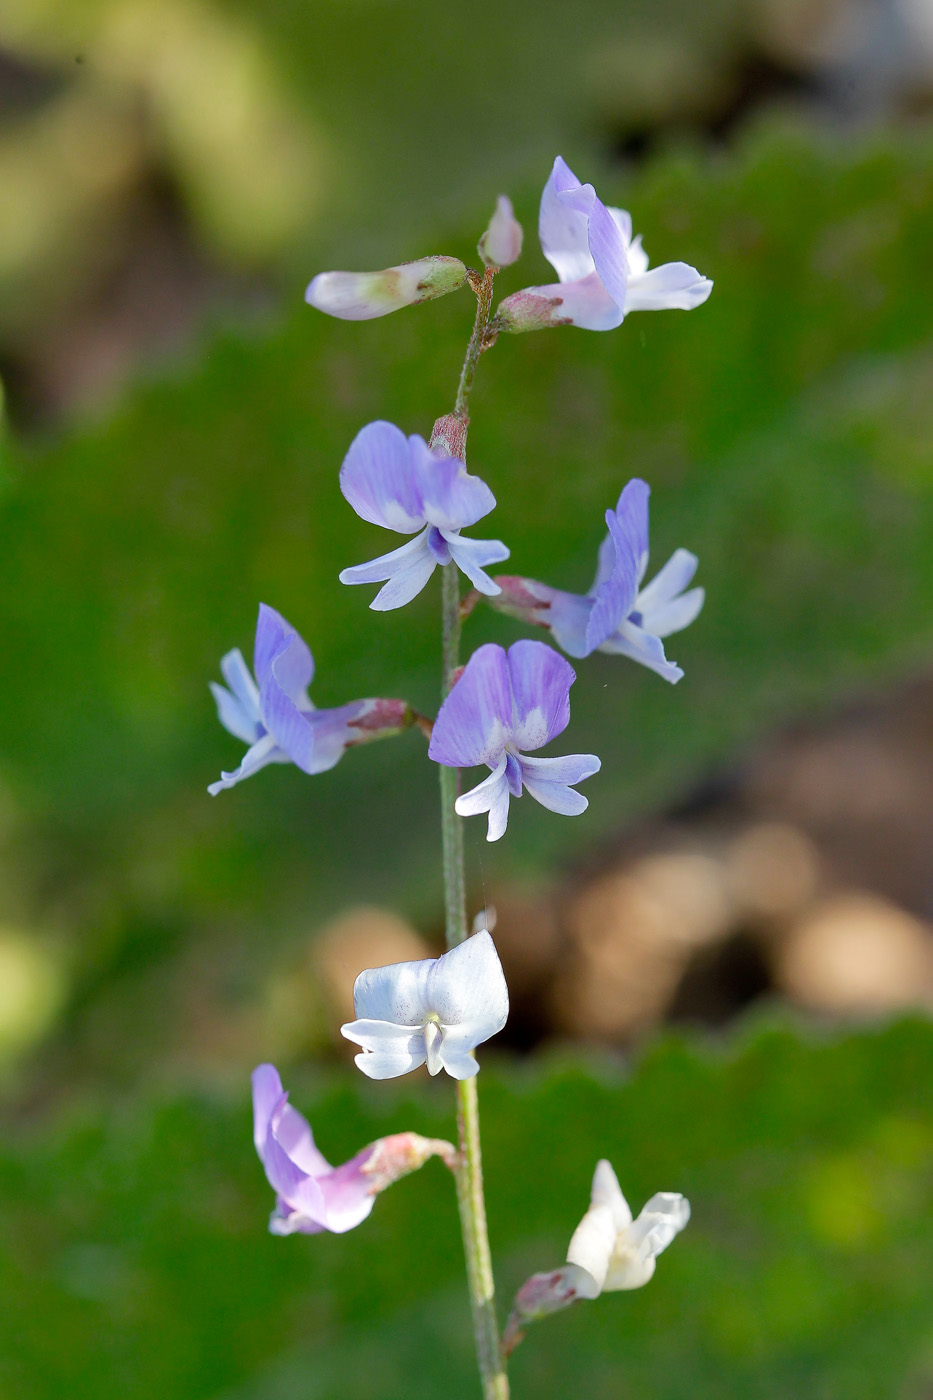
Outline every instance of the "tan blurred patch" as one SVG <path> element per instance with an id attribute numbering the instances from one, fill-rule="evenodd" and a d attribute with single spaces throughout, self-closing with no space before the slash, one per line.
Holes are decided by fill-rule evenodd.
<path id="1" fill-rule="evenodd" d="M 820 902 L 789 930 L 775 954 L 774 973 L 778 987 L 807 1007 L 835 1013 L 880 1013 L 911 1006 L 933 1007 L 933 927 L 878 896 L 849 891 Z"/>

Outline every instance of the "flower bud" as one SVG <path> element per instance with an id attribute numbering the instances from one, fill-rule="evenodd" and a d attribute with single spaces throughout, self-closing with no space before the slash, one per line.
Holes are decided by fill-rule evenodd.
<path id="1" fill-rule="evenodd" d="M 478 252 L 486 266 L 501 267 L 509 266 L 517 260 L 521 254 L 523 239 L 523 229 L 515 218 L 511 202 L 507 196 L 500 195 L 492 218 L 478 245 Z"/>
<path id="2" fill-rule="evenodd" d="M 434 299 L 459 289 L 466 280 L 466 267 L 459 259 L 437 254 L 376 272 L 358 273 L 335 271 L 318 274 L 309 285 L 304 299 L 317 309 L 340 319 L 355 320 L 374 319 L 407 306 Z"/>
<path id="3" fill-rule="evenodd" d="M 499 306 L 493 323 L 499 331 L 518 333 L 572 323 L 571 317 L 559 314 L 563 299 L 559 296 L 551 297 L 543 296 L 534 289 L 524 289 L 509 296 Z"/>

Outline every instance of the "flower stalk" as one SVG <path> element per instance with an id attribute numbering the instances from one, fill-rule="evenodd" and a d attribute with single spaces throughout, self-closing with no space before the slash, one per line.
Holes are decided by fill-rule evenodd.
<path id="1" fill-rule="evenodd" d="M 454 1172 L 464 1246 L 478 1363 L 485 1400 L 509 1400 L 509 1385 L 500 1344 L 495 1304 L 495 1289 L 487 1227 L 483 1181 L 477 1087 L 475 1077 L 457 1083 L 459 1155 Z M 441 816 L 447 947 L 460 944 L 468 935 L 462 822 L 454 810 L 460 787 L 460 769 L 440 765 Z M 483 276 L 469 278 L 477 296 L 477 314 L 458 385 L 454 415 L 463 428 L 458 444 L 459 454 L 464 459 L 469 399 L 478 359 L 486 347 L 495 269 L 487 268 Z M 442 567 L 442 700 L 447 698 L 458 670 L 461 625 L 459 577 L 454 563 Z"/>

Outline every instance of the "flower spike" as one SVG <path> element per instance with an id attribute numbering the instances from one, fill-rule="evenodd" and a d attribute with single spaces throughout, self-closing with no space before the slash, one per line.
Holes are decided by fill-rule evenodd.
<path id="1" fill-rule="evenodd" d="M 539 217 L 539 235 L 543 252 L 558 274 L 559 283 L 527 288 L 502 301 L 495 320 L 500 330 L 519 332 L 568 323 L 590 330 L 608 330 L 619 326 L 630 311 L 677 308 L 690 310 L 706 301 L 714 284 L 685 262 L 668 263 L 651 270 L 639 236 L 633 239 L 631 217 L 626 211 L 604 206 L 591 184 L 582 185 L 559 155 L 543 191 Z"/>
<path id="2" fill-rule="evenodd" d="M 625 486 L 614 511 L 605 512 L 609 532 L 600 547 L 596 577 L 588 595 L 573 594 L 537 581 L 513 576 L 497 576 L 501 592 L 490 602 L 501 612 L 547 628 L 564 651 L 577 659 L 598 651 L 631 657 L 673 684 L 684 676 L 681 668 L 666 658 L 662 639 L 692 624 L 704 604 L 704 588 L 687 589 L 699 564 L 695 554 L 678 548 L 651 582 L 641 587 L 648 563 L 648 500 L 651 488 L 637 477 Z"/>
<path id="3" fill-rule="evenodd" d="M 600 770 L 600 759 L 593 754 L 543 758 L 531 757 L 524 751 L 541 747 L 562 732 L 570 721 L 569 690 L 576 677 L 571 666 L 543 642 L 519 641 L 507 651 L 495 644 L 482 645 L 473 655 L 442 706 L 433 727 L 428 756 L 444 766 L 469 767 L 485 763 L 491 770 L 490 776 L 456 800 L 456 810 L 462 817 L 488 811 L 487 841 L 499 840 L 507 828 L 510 797 L 519 798 L 524 790 L 551 811 L 576 816 L 588 807 L 588 799 L 574 789 L 576 784 Z"/>
<path id="4" fill-rule="evenodd" d="M 416 716 L 406 701 L 385 698 L 360 700 L 332 709 L 315 709 L 306 691 L 315 671 L 312 653 L 294 628 L 273 608 L 260 603 L 254 650 L 255 680 L 238 648 L 223 656 L 220 668 L 229 689 L 211 682 L 220 721 L 227 730 L 249 746 L 239 766 L 208 787 L 211 796 L 233 786 L 270 763 L 293 763 L 307 774 L 317 774 L 334 767 L 348 747 L 396 734 L 413 724 Z"/>
<path id="5" fill-rule="evenodd" d="M 442 1069 L 456 1079 L 472 1078 L 480 1069 L 472 1051 L 504 1027 L 508 1014 L 508 990 L 492 937 L 484 928 L 438 958 L 394 964 L 360 973 L 354 985 L 354 1007 L 357 1019 L 340 1027 L 343 1036 L 361 1046 L 361 1053 L 355 1056 L 356 1065 L 372 1080 L 396 1077 L 425 1064 L 433 1077 Z"/>
<path id="6" fill-rule="evenodd" d="M 436 1155 L 452 1167 L 456 1151 L 450 1143 L 409 1133 L 394 1134 L 370 1144 L 347 1163 L 332 1168 L 315 1145 L 310 1125 L 289 1103 L 276 1067 L 265 1063 L 254 1070 L 252 1076 L 255 1145 L 268 1180 L 276 1194 L 276 1206 L 269 1220 L 270 1233 L 278 1235 L 327 1231 L 342 1233 L 361 1223 L 371 1212 L 377 1194 Z"/>
<path id="7" fill-rule="evenodd" d="M 454 562 L 480 592 L 493 597 L 499 590 L 484 568 L 509 557 L 509 550 L 499 541 L 467 539 L 461 535 L 462 528 L 473 525 L 495 507 L 495 497 L 482 479 L 468 474 L 462 460 L 430 449 L 423 439 L 414 435 L 408 438 L 392 423 L 376 421 L 363 428 L 350 446 L 340 471 L 340 484 L 343 494 L 361 519 L 416 538 L 388 554 L 340 572 L 343 584 L 385 583 L 370 606 L 382 612 L 405 605 L 423 589 L 437 566 Z"/>

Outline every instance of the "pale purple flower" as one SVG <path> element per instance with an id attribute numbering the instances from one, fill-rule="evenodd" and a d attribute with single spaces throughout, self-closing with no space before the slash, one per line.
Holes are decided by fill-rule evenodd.
<path id="1" fill-rule="evenodd" d="M 599 758 L 586 754 L 542 758 L 529 756 L 526 751 L 540 748 L 566 729 L 570 717 L 569 690 L 576 677 L 571 666 L 547 645 L 528 640 L 515 643 L 506 651 L 495 643 L 482 646 L 473 654 L 441 708 L 433 727 L 428 756 L 445 766 L 464 767 L 486 764 L 492 771 L 488 777 L 456 800 L 456 812 L 464 817 L 488 811 L 487 841 L 499 840 L 507 828 L 510 797 L 520 798 L 523 789 L 549 810 L 568 815 L 582 814 L 589 802 L 573 786 L 600 770 Z"/>
<path id="2" fill-rule="evenodd" d="M 307 287 L 305 299 L 312 307 L 340 319 L 364 320 L 377 318 L 407 306 L 434 299 L 456 290 L 466 282 L 467 268 L 458 258 L 437 255 L 427 257 L 378 271 L 361 273 L 330 271 L 318 274 Z"/>
<path id="3" fill-rule="evenodd" d="M 659 1192 L 652 1196 L 635 1220 L 610 1163 L 604 1159 L 597 1164 L 592 1183 L 591 1205 L 571 1238 L 565 1267 L 532 1275 L 518 1292 L 503 1340 L 508 1353 L 520 1341 L 527 1323 L 563 1308 L 580 1299 L 592 1299 L 604 1292 L 636 1289 L 647 1283 L 655 1273 L 656 1259 L 690 1220 L 690 1205 L 680 1193 Z"/>
<path id="4" fill-rule="evenodd" d="M 343 1035 L 363 1048 L 354 1061 L 372 1080 L 396 1077 L 425 1064 L 433 1077 L 442 1069 L 456 1079 L 467 1079 L 479 1072 L 473 1049 L 503 1029 L 508 1016 L 508 991 L 498 956 L 489 931 L 482 929 L 436 959 L 404 962 L 362 972 L 353 986 L 355 1020 L 340 1027 Z"/>
<path id="5" fill-rule="evenodd" d="M 289 1103 L 277 1070 L 272 1064 L 261 1064 L 252 1073 L 252 1085 L 255 1145 L 270 1185 L 276 1193 L 276 1204 L 269 1221 L 270 1232 L 279 1235 L 327 1231 L 342 1233 L 361 1223 L 372 1209 L 376 1195 L 397 1179 L 420 1167 L 430 1156 L 438 1155 L 451 1166 L 456 1152 L 451 1144 L 405 1132 L 375 1141 L 343 1165 L 332 1168 L 315 1145 L 310 1125 Z"/>
<path id="6" fill-rule="evenodd" d="M 684 675 L 681 668 L 666 658 L 662 639 L 687 627 L 698 616 L 706 596 L 703 587 L 686 590 L 699 564 L 696 556 L 684 549 L 678 549 L 649 584 L 641 587 L 649 559 L 648 532 L 648 500 L 651 490 L 642 479 L 634 478 L 625 487 L 614 510 L 605 512 L 609 531 L 600 548 L 596 576 L 588 595 L 577 595 L 536 581 L 514 576 L 498 576 L 502 591 L 492 602 L 499 611 L 548 628 L 561 648 L 575 658 L 585 657 L 595 650 L 629 656 L 673 683 Z"/>
<path id="7" fill-rule="evenodd" d="M 456 564 L 480 592 L 493 597 L 500 589 L 484 571 L 486 566 L 509 558 L 509 550 L 499 541 L 466 539 L 460 529 L 474 524 L 494 508 L 496 499 L 482 479 L 468 474 L 462 460 L 431 450 L 421 436 L 406 437 L 398 427 L 380 420 L 364 427 L 353 441 L 340 470 L 340 486 L 344 495 L 360 518 L 402 534 L 415 535 L 407 544 L 367 563 L 345 569 L 338 575 L 344 584 L 385 583 L 370 606 L 381 611 L 402 607 L 423 589 L 437 565 Z"/>
<path id="8" fill-rule="evenodd" d="M 213 796 L 272 763 L 293 763 L 307 774 L 317 774 L 334 767 L 348 747 L 399 732 L 413 723 L 413 712 L 407 702 L 391 699 L 362 699 L 334 709 L 315 709 L 306 691 L 315 670 L 311 651 L 296 631 L 275 609 L 260 603 L 254 647 L 255 680 L 238 648 L 225 654 L 220 667 L 228 688 L 211 683 L 220 721 L 229 732 L 250 746 L 238 767 L 207 788 Z"/>
<path id="9" fill-rule="evenodd" d="M 639 236 L 633 239 L 631 217 L 626 211 L 604 206 L 591 184 L 582 185 L 561 157 L 557 157 L 542 196 L 539 218 L 539 234 L 543 252 L 558 274 L 559 283 L 527 288 L 506 299 L 498 309 L 497 320 L 503 330 L 520 331 L 567 323 L 591 330 L 615 329 L 632 310 L 691 309 L 706 301 L 714 284 L 690 265 L 680 262 L 665 264 L 651 270 Z"/>

